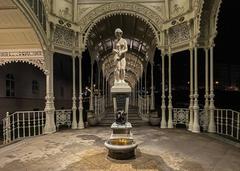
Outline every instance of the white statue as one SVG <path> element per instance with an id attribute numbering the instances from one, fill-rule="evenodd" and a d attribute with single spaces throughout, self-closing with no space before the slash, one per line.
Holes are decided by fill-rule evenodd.
<path id="1" fill-rule="evenodd" d="M 115 35 L 116 39 L 114 40 L 113 47 L 114 58 L 115 68 L 114 75 L 115 79 L 115 83 L 125 83 L 124 79 L 125 77 L 125 73 L 126 61 L 125 57 L 128 50 L 127 42 L 126 40 L 122 38 L 123 32 L 120 28 L 117 28 L 115 31 Z"/>

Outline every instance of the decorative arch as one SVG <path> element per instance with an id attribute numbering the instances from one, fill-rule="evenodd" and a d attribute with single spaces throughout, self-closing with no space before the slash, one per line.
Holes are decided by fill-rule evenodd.
<path id="1" fill-rule="evenodd" d="M 223 0 L 213 0 L 211 1 L 205 1 L 203 5 L 201 13 L 199 19 L 199 36 L 198 40 L 202 46 L 212 46 L 214 43 L 214 38 L 216 37 L 217 33 L 217 24 L 219 12 L 222 1 Z"/>
<path id="2" fill-rule="evenodd" d="M 0 50 L 0 66 L 3 66 L 7 64 L 20 62 L 23 63 L 27 63 L 33 65 L 33 66 L 38 68 L 46 74 L 46 66 L 44 57 L 43 52 L 43 51 L 39 49 L 34 49 L 36 50 L 7 50 L 9 51 L 3 50 L 5 51 Z"/>
<path id="3" fill-rule="evenodd" d="M 18 0 L 13 0 L 13 1 L 15 4 L 20 10 L 29 22 L 34 30 L 38 38 L 41 45 L 42 49 L 47 49 L 49 44 L 48 42 L 47 35 L 44 30 L 43 26 L 42 26 L 34 12 L 32 10 L 28 3 L 26 1 Z M 47 20 L 47 15 L 46 18 L 46 25 L 48 21 Z M 45 10 L 45 14 L 46 16 L 46 12 Z M 44 4 L 43 7 L 45 7 Z"/>
<path id="4" fill-rule="evenodd" d="M 88 37 L 92 29 L 97 23 L 106 18 L 115 15 L 119 14 L 122 15 L 126 15 L 135 16 L 139 18 L 143 21 L 150 27 L 154 34 L 156 39 L 156 43 L 159 44 L 159 32 L 161 31 L 161 27 L 163 22 L 163 19 L 156 13 L 143 5 L 138 4 L 134 3 L 120 2 L 115 2 L 111 3 L 107 3 L 98 7 L 91 11 L 82 18 L 80 20 L 79 25 L 80 33 L 83 35 L 82 40 L 82 49 L 86 49 Z"/>
<path id="5" fill-rule="evenodd" d="M 26 63 L 32 65 L 37 68 L 45 74 L 46 74 L 46 72 L 44 64 L 41 60 L 34 61 L 34 60 L 15 59 L 15 61 L 13 58 L 12 60 L 2 61 L 0 61 L 0 66 L 4 66 L 8 64 L 15 63 Z"/>

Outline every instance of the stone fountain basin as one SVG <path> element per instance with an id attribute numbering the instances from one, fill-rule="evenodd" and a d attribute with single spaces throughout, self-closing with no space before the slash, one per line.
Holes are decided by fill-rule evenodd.
<path id="1" fill-rule="evenodd" d="M 123 143 L 117 144 L 118 143 L 113 143 L 111 142 L 116 141 L 116 139 L 110 139 L 104 143 L 105 146 L 108 150 L 108 156 L 114 159 L 124 160 L 127 159 L 134 158 L 135 156 L 135 150 L 137 147 L 138 146 L 136 142 L 131 139 L 126 139 L 126 144 L 121 144 Z"/>

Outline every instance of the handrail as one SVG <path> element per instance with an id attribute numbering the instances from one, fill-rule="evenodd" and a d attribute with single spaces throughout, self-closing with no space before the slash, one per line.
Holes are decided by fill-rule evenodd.
<path id="1" fill-rule="evenodd" d="M 239 141 L 240 139 L 240 112 L 232 110 L 233 109 L 215 109 L 214 111 L 214 115 L 216 127 L 216 133 L 218 134 L 227 136 Z M 187 128 L 188 126 L 189 109 L 187 108 L 174 108 L 173 111 L 174 119 L 173 123 L 176 125 L 177 124 L 185 124 Z M 204 110 L 205 109 L 200 109 L 199 112 L 199 123 L 200 125 L 203 129 L 203 131 L 207 131 L 208 124 L 208 120 L 209 118 Z"/>
<path id="2" fill-rule="evenodd" d="M 46 116 L 45 111 L 18 111 L 11 114 L 10 115 L 8 111 L 6 114 L 6 117 L 2 119 L 3 123 L 3 134 L 4 144 L 7 144 L 13 141 L 23 138 L 35 136 L 39 135 L 44 134 L 44 129 Z M 71 125 L 71 118 L 72 110 L 68 109 L 64 109 L 60 110 L 55 110 L 56 123 L 56 127 L 59 128 L 60 125 L 67 125 L 69 128 Z"/>
<path id="3" fill-rule="evenodd" d="M 140 96 L 142 95 L 138 95 L 138 109 L 139 115 L 143 120 L 148 121 L 149 119 L 150 103 L 150 96 L 148 95 L 145 97 Z"/>
<path id="4" fill-rule="evenodd" d="M 96 117 L 98 121 L 102 121 L 101 120 L 105 115 L 105 97 L 103 96 L 97 95 L 93 97 L 94 101 L 94 111 L 95 117 Z"/>
<path id="5" fill-rule="evenodd" d="M 18 139 L 43 134 L 43 128 L 45 124 L 45 112 L 43 111 L 19 111 L 11 114 L 7 113 L 5 118 L 3 118 L 3 132 L 4 144 L 11 143 L 9 142 L 14 141 Z"/>

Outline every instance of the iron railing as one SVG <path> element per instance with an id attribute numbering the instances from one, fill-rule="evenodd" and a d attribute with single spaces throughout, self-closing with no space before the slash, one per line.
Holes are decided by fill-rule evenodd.
<path id="1" fill-rule="evenodd" d="M 44 128 L 46 116 L 45 111 L 19 111 L 11 114 L 7 112 L 6 116 L 3 120 L 3 136 L 4 144 L 6 144 L 19 139 L 29 137 L 35 136 L 39 135 L 44 134 Z M 55 110 L 56 127 L 58 128 L 62 125 L 67 125 L 69 128 L 71 125 L 71 116 L 72 110 L 68 109 L 63 109 L 65 110 Z"/>

